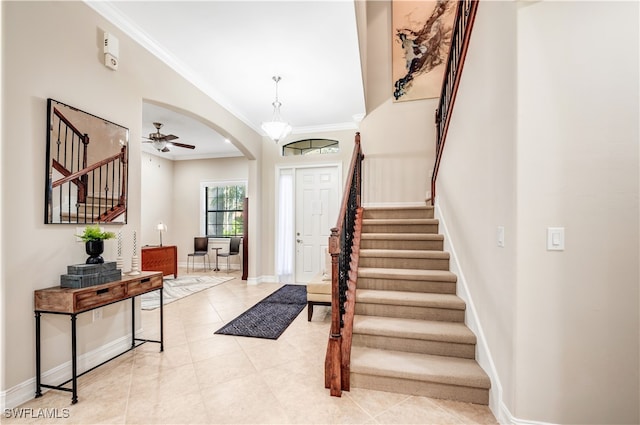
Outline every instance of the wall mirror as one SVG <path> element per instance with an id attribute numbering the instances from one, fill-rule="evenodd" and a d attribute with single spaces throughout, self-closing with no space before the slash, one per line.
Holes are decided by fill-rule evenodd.
<path id="1" fill-rule="evenodd" d="M 48 99 L 47 108 L 48 112 L 47 125 L 48 130 L 46 155 L 45 224 L 73 224 L 108 223 L 125 224 L 127 219 L 127 152 L 129 129 L 52 99 Z"/>

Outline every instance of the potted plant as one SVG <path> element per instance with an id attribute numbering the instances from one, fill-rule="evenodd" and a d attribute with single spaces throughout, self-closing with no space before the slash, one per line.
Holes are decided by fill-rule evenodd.
<path id="1" fill-rule="evenodd" d="M 115 233 L 101 230 L 98 225 L 91 225 L 86 227 L 81 235 L 75 235 L 85 242 L 85 248 L 86 252 L 90 257 L 86 260 L 86 264 L 100 264 L 105 262 L 101 255 L 104 250 L 104 240 L 115 238 Z"/>

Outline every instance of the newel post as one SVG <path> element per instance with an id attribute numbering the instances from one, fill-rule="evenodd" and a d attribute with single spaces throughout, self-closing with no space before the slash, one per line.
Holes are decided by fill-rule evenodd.
<path id="1" fill-rule="evenodd" d="M 340 322 L 340 302 L 339 283 L 338 279 L 339 273 L 339 257 L 340 253 L 339 232 L 339 228 L 332 228 L 329 240 L 329 252 L 331 256 L 331 262 L 332 272 L 331 285 L 332 289 L 331 294 L 331 315 L 332 313 L 330 335 L 327 351 L 327 357 L 325 363 L 325 387 L 330 389 L 331 396 L 341 396 L 341 366 L 342 362 L 341 355 L 341 346 L 342 340 Z"/>

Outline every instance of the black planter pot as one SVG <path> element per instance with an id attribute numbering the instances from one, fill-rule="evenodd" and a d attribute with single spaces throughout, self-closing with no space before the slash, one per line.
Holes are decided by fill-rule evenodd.
<path id="1" fill-rule="evenodd" d="M 101 255 L 104 250 L 104 240 L 95 240 L 93 241 L 87 241 L 85 244 L 86 253 L 90 256 L 86 261 L 86 264 L 99 264 L 104 263 L 104 259 Z"/>

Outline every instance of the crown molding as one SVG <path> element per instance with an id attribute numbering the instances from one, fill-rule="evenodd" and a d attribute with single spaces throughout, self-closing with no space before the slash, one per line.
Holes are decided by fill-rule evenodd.
<path id="1" fill-rule="evenodd" d="M 325 125 L 315 126 L 305 126 L 293 127 L 292 134 L 303 134 L 312 133 L 327 132 L 347 130 L 356 130 L 359 128 L 356 122 L 345 122 L 343 123 L 338 123 Z"/>
<path id="2" fill-rule="evenodd" d="M 206 81 L 201 78 L 189 67 L 170 53 L 160 45 L 148 34 L 136 25 L 117 9 L 111 5 L 109 1 L 96 1 L 84 0 L 85 4 L 102 16 L 176 72 L 249 127 L 259 134 L 263 133 L 261 129 L 255 126 L 242 114 L 237 110 L 216 90 Z"/>

